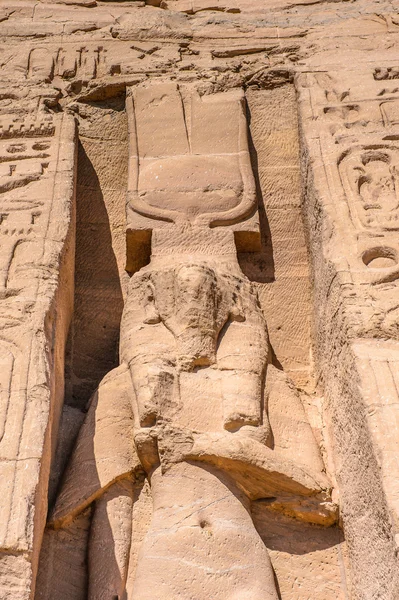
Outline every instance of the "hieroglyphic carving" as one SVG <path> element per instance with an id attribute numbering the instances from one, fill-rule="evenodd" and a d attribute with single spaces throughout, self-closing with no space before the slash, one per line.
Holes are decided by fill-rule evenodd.
<path id="1" fill-rule="evenodd" d="M 42 179 L 49 165 L 53 143 L 51 139 L 43 139 L 19 137 L 14 137 L 14 140 L 0 141 L 0 197 L 7 192 L 14 192 L 2 198 L 0 220 L 0 233 L 3 249 L 0 260 L 0 296 L 15 293 L 8 285 L 8 278 L 12 262 L 15 258 L 16 247 L 24 241 L 33 240 L 39 234 L 43 201 L 38 198 L 19 194 L 19 190 L 33 182 L 37 182 Z M 23 136 L 24 131 L 18 131 L 19 135 Z"/>
<path id="2" fill-rule="evenodd" d="M 28 93 L 25 102 L 22 93 L 16 100 L 19 111 L 1 114 L 0 153 L 0 321 L 2 328 L 0 344 L 1 379 L 0 384 L 0 472 L 2 480 L 9 482 L 0 497 L 2 516 L 0 532 L 1 563 L 0 574 L 0 588 L 5 595 L 9 585 L 9 572 L 20 578 L 24 588 L 21 597 L 29 597 L 39 550 L 41 533 L 45 523 L 47 482 L 50 465 L 52 438 L 57 428 L 61 397 L 55 386 L 55 372 L 59 377 L 71 306 L 71 288 L 67 286 L 62 292 L 58 291 L 58 282 L 67 262 L 73 260 L 71 222 L 73 218 L 75 127 L 73 118 L 66 116 L 54 116 L 46 110 L 43 97 L 32 101 Z M 64 314 L 55 316 L 53 307 L 56 293 L 64 307 Z"/>
<path id="3" fill-rule="evenodd" d="M 302 78 L 301 85 L 305 87 L 312 85 L 312 103 L 314 116 L 318 121 L 317 125 L 336 139 L 339 144 L 344 143 L 349 137 L 355 135 L 360 136 L 372 134 L 378 134 L 381 142 L 386 136 L 397 124 L 397 101 L 395 97 L 399 90 L 398 84 L 395 74 L 398 69 L 384 69 L 380 68 L 373 73 L 363 73 L 354 81 L 338 73 L 316 73 Z M 392 81 L 391 86 L 388 82 L 383 88 L 382 83 Z M 359 144 L 360 140 L 358 136 L 356 140 Z M 385 102 L 380 102 L 383 96 Z"/>
<path id="4" fill-rule="evenodd" d="M 367 336 L 374 335 L 378 337 L 385 335 L 397 337 L 393 321 L 396 310 L 396 301 L 392 291 L 398 276 L 397 246 L 394 232 L 398 230 L 399 202 L 397 173 L 398 151 L 396 144 L 395 119 L 396 101 L 392 98 L 383 103 L 378 99 L 381 89 L 374 86 L 375 99 L 364 98 L 364 89 L 360 85 L 353 87 L 350 92 L 354 102 L 341 106 L 336 104 L 334 112 L 330 105 L 322 109 L 325 115 L 333 114 L 342 123 L 330 126 L 327 121 L 325 127 L 336 138 L 332 144 L 328 138 L 323 138 L 322 154 L 324 163 L 329 162 L 331 166 L 328 170 L 329 191 L 339 190 L 336 196 L 337 210 L 350 217 L 351 227 L 346 223 L 345 235 L 348 241 L 345 253 L 345 259 L 350 267 L 352 284 L 361 286 L 357 293 L 358 301 L 348 307 L 347 314 L 350 318 L 352 335 Z M 331 82 L 324 75 L 323 84 L 338 86 L 339 78 L 335 73 Z M 320 93 L 317 98 L 316 110 L 320 110 L 324 102 Z M 366 120 L 360 119 L 363 114 Z"/>
<path id="5" fill-rule="evenodd" d="M 399 102 L 396 100 L 391 100 L 388 102 L 384 102 L 380 104 L 380 108 L 385 126 L 387 127 L 399 125 Z M 399 87 L 398 89 L 395 91 L 399 91 Z"/>
<path id="6" fill-rule="evenodd" d="M 107 73 L 104 55 L 106 51 L 103 46 L 98 46 L 89 49 L 85 47 L 79 47 L 67 50 L 60 48 L 53 53 L 46 47 L 34 47 L 29 54 L 27 69 L 27 77 L 49 82 L 58 77 L 65 79 L 71 79 L 77 77 L 85 79 L 92 79 Z"/>
<path id="7" fill-rule="evenodd" d="M 385 80 L 399 79 L 399 67 L 379 67 L 374 69 L 373 76 L 376 81 Z"/>
<path id="8" fill-rule="evenodd" d="M 160 45 L 152 42 L 137 40 L 134 44 L 121 42 L 116 46 L 107 42 L 69 43 L 63 46 L 58 43 L 42 45 L 36 42 L 22 52 L 11 56 L 0 68 L 3 74 L 7 72 L 7 77 L 14 80 L 26 82 L 30 84 L 42 82 L 50 83 L 55 82 L 62 87 L 72 85 L 71 89 L 75 93 L 92 81 L 96 80 L 109 79 L 122 74 L 127 75 L 132 71 L 145 72 L 150 61 L 153 69 L 158 62 L 160 67 L 165 65 L 165 61 L 172 59 L 177 62 L 181 60 L 180 51 L 188 52 L 187 46 L 166 49 Z"/>
<path id="9" fill-rule="evenodd" d="M 392 477 L 396 477 L 396 467 L 392 461 L 396 443 L 382 433 L 388 422 L 395 422 L 396 391 L 391 383 L 391 367 L 396 364 L 398 329 L 397 281 L 399 276 L 397 234 L 399 220 L 397 128 L 395 113 L 397 87 L 396 70 L 371 69 L 368 65 L 363 71 L 319 76 L 323 89 L 350 90 L 347 99 L 365 124 L 357 123 L 355 114 L 348 120 L 349 114 L 340 113 L 343 118 L 339 126 L 331 126 L 331 117 L 322 91 L 310 90 L 307 98 L 302 94 L 303 143 L 310 158 L 306 165 L 309 188 L 305 201 L 305 210 L 311 238 L 312 258 L 315 272 L 317 305 L 315 320 L 319 335 L 318 361 L 325 383 L 326 397 L 336 454 L 342 467 L 337 477 L 342 495 L 342 517 L 350 545 L 350 557 L 353 562 L 354 588 L 359 597 L 378 597 L 383 587 L 386 598 L 395 598 L 397 591 L 397 550 L 395 542 L 398 520 L 398 505 Z M 367 544 L 356 526 L 347 528 L 355 513 L 366 527 Z M 383 568 L 376 569 L 369 559 L 369 547 L 375 548 Z M 371 494 L 375 500 L 373 510 L 364 508 Z M 373 590 L 363 579 L 373 572 Z M 386 378 L 387 396 L 383 385 L 377 383 Z M 323 122 L 315 123 L 315 119 L 324 114 Z M 364 476 L 367 470 L 367 493 Z"/>
<path id="10" fill-rule="evenodd" d="M 42 146 L 49 142 L 39 140 L 30 144 L 27 138 L 53 137 L 55 133 L 55 118 L 50 108 L 56 105 L 58 93 L 54 90 L 45 93 L 39 88 L 21 93 L 17 88 L 0 89 L 0 139 L 14 140 L 14 145 L 2 146 L 2 151 L 11 157 L 13 153 L 30 153 L 24 158 L 48 158 L 39 154 L 49 149 Z"/>
<path id="11" fill-rule="evenodd" d="M 355 226 L 371 230 L 391 230 L 399 228 L 399 193 L 398 168 L 399 154 L 396 148 L 388 146 L 366 146 L 356 150 L 352 150 L 339 161 L 339 167 L 351 214 Z"/>

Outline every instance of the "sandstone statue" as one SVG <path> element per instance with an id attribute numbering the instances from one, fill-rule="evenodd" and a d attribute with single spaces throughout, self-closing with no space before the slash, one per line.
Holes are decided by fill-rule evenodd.
<path id="1" fill-rule="evenodd" d="M 252 522 L 249 501 L 259 496 L 294 505 L 296 497 L 304 496 L 310 502 L 303 519 L 331 525 L 336 517 L 334 504 L 329 500 L 330 486 L 317 463 L 313 468 L 283 458 L 271 449 L 271 432 L 264 389 L 269 357 L 267 326 L 254 287 L 239 269 L 231 224 L 256 210 L 256 197 L 244 127 L 241 121 L 236 129 L 225 134 L 226 154 L 221 157 L 222 170 L 213 154 L 202 157 L 188 151 L 182 164 L 172 170 L 176 157 L 138 159 L 141 178 L 142 164 L 153 174 L 139 200 L 129 192 L 127 208 L 154 220 L 151 261 L 131 277 L 121 325 L 121 367 L 109 375 L 98 392 L 106 398 L 117 392 L 117 378 L 125 378 L 118 410 L 123 426 L 115 434 L 134 438 L 137 456 L 150 483 L 153 500 L 153 519 L 140 551 L 132 592 L 135 599 L 165 598 L 278 599 L 269 555 Z M 126 457 L 126 448 L 104 482 L 82 495 L 80 466 L 87 458 L 87 430 L 98 405 L 95 400 L 80 436 L 51 520 L 58 527 L 95 499 L 96 504 L 89 549 L 89 600 L 104 598 L 105 589 L 110 598 L 122 596 L 127 578 L 134 476 L 138 463 L 134 455 Z M 170 89 L 176 97 L 177 87 L 158 85 L 138 89 L 137 94 L 149 93 L 152 98 L 164 98 Z M 105 543 L 114 546 L 115 570 L 104 565 L 102 554 Z M 227 99 L 244 119 L 242 93 L 236 93 Z M 239 184 L 231 191 L 232 179 L 224 170 L 227 162 Z M 159 228 L 157 219 L 166 215 L 173 224 Z M 200 211 L 211 193 L 212 198 L 205 217 Z M 126 411 L 126 395 L 132 404 L 132 421 Z M 211 112 L 218 109 L 218 97 L 212 99 Z M 241 164 L 246 164 L 245 177 L 239 178 Z M 210 223 L 221 223 L 226 226 L 210 229 Z M 174 97 L 171 107 L 174 111 L 179 98 Z M 113 534 L 103 539 L 103 529 Z M 171 207 L 164 214 L 163 201 Z M 301 515 L 300 500 L 296 511 Z M 128 371 L 132 381 L 125 380 Z"/>
<path id="2" fill-rule="evenodd" d="M 305 0 L 0 0 L 0 600 L 208 600 L 212 599 L 337 600 L 399 600 L 399 407 L 399 143 L 399 22 L 397 5 L 390 0 L 335 1 Z"/>

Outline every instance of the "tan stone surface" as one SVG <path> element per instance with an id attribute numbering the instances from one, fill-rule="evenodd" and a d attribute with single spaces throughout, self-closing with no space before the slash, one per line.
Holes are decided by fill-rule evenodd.
<path id="1" fill-rule="evenodd" d="M 389 0 L 356 0 L 352 3 L 291 0 L 0 0 L 0 285 L 0 465 L 0 597 L 56 600 L 168 598 L 244 598 L 397 600 L 397 442 L 398 242 L 398 10 Z M 72 205 L 75 163 L 77 167 L 76 227 Z M 78 124 L 79 145 L 75 160 L 74 121 Z M 48 498 L 51 516 L 42 541 Z M 189 516 L 180 523 L 179 508 Z"/>
<path id="2" fill-rule="evenodd" d="M 131 406 L 131 388 L 129 374 L 124 366 L 108 374 L 92 398 L 85 420 L 80 429 L 76 444 L 63 481 L 63 485 L 57 499 L 56 507 L 50 518 L 50 523 L 56 527 L 65 526 L 78 514 L 85 510 L 96 498 L 115 482 L 137 469 L 139 464 L 133 445 L 132 432 L 133 424 Z"/>
<path id="3" fill-rule="evenodd" d="M 341 492 L 341 511 L 351 552 L 364 567 L 351 573 L 359 597 L 396 597 L 397 585 L 395 533 L 396 529 L 395 472 L 391 457 L 395 450 L 395 443 L 388 433 L 397 417 L 385 411 L 392 410 L 392 379 L 390 362 L 395 363 L 395 340 L 394 314 L 396 305 L 395 280 L 396 253 L 392 241 L 396 227 L 395 157 L 394 136 L 387 133 L 380 97 L 386 94 L 380 83 L 389 79 L 389 71 L 382 73 L 380 67 L 369 69 L 363 67 L 356 74 L 332 72 L 314 76 L 314 92 L 306 88 L 306 78 L 299 78 L 303 131 L 314 166 L 308 173 L 309 192 L 305 206 L 311 236 L 318 310 L 315 315 L 318 338 L 319 363 L 325 378 L 327 416 L 333 443 L 337 477 Z M 320 115 L 320 127 L 315 131 L 314 120 L 310 115 L 307 97 L 314 99 L 312 112 Z M 322 367 L 327 359 L 329 368 Z M 320 231 L 324 232 L 321 245 Z"/>
<path id="4" fill-rule="evenodd" d="M 251 88 L 246 93 L 251 116 L 251 131 L 259 181 L 259 191 L 263 240 L 261 252 L 242 255 L 240 259 L 241 267 L 250 279 L 256 282 L 261 305 L 267 319 L 270 342 L 274 353 L 285 370 L 299 387 L 312 389 L 311 356 L 311 291 L 307 250 L 301 215 L 301 187 L 299 155 L 298 125 L 296 111 L 295 90 L 290 84 L 268 90 Z"/>
<path id="5" fill-rule="evenodd" d="M 341 531 L 337 528 L 319 528 L 313 525 L 296 524 L 286 517 L 271 513 L 260 504 L 255 502 L 252 506 L 252 515 L 258 532 L 268 548 L 273 567 L 279 584 L 279 592 L 282 598 L 286 598 L 290 600 L 304 600 L 310 597 L 315 600 L 327 600 L 332 599 L 347 600 L 350 596 L 349 592 L 348 565 L 347 558 L 342 540 Z M 317 586 L 313 583 L 317 579 Z"/>
<path id="6" fill-rule="evenodd" d="M 120 319 L 123 306 L 124 274 L 126 250 L 125 233 L 125 201 L 127 174 L 127 122 L 123 99 L 116 98 L 107 106 L 78 105 L 75 112 L 79 125 L 79 135 L 77 193 L 77 226 L 74 317 L 70 334 L 68 358 L 68 384 L 65 401 L 69 405 L 83 409 L 102 378 L 119 363 L 117 359 Z"/>
<path id="7" fill-rule="evenodd" d="M 70 116 L 52 115 L 45 105 L 53 99 L 38 90 L 26 96 L 20 93 L 2 116 L 3 121 L 1 192 L 2 281 L 1 342 L 1 361 L 2 365 L 1 400 L 0 467 L 3 486 L 0 503 L 1 519 L 0 543 L 2 555 L 1 594 L 7 597 L 13 587 L 18 597 L 28 598 L 31 582 L 37 568 L 38 555 L 47 512 L 46 499 L 51 457 L 55 450 L 58 422 L 63 400 L 63 371 L 65 342 L 72 310 L 74 239 L 75 122 Z M 32 105 L 37 105 L 36 114 L 29 111 Z"/>
<path id="8" fill-rule="evenodd" d="M 89 539 L 89 530 L 92 513 L 91 508 L 79 515 L 68 528 L 57 530 L 46 529 L 41 550 L 40 561 L 41 568 L 39 568 L 35 597 L 44 600 L 63 597 L 78 600 L 85 600 L 87 596 L 88 575 L 86 563 L 87 547 Z"/>

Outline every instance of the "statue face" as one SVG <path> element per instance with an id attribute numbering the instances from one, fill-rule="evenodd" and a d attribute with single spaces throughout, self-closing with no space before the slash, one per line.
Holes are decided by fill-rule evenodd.
<path id="1" fill-rule="evenodd" d="M 162 277 L 152 279 L 155 286 L 154 297 L 159 316 L 167 328 L 173 333 L 177 346 L 177 357 L 181 367 L 186 371 L 196 366 L 205 366 L 215 363 L 217 341 L 221 329 L 228 319 L 231 311 L 231 297 L 224 281 L 217 277 L 214 270 L 204 265 L 188 264 L 170 272 L 173 279 L 165 291 L 165 286 L 160 287 Z"/>
<path id="2" fill-rule="evenodd" d="M 223 294 L 219 287 L 214 273 L 210 270 L 195 266 L 187 266 L 180 269 L 177 274 L 175 303 L 176 309 L 176 322 L 181 324 L 181 330 L 177 334 L 177 340 L 183 361 L 188 360 L 193 365 L 211 365 L 215 360 L 217 338 L 219 333 L 220 321 L 225 321 L 229 317 L 225 310 L 220 314 Z"/>

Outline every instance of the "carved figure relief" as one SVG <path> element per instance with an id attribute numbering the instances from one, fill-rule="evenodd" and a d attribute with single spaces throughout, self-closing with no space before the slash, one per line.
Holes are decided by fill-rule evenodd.
<path id="1" fill-rule="evenodd" d="M 362 229 L 380 231 L 398 229 L 399 223 L 398 152 L 396 148 L 387 146 L 364 148 L 351 151 L 339 161 L 339 167 L 340 173 L 350 210 L 352 219 L 355 225 Z"/>

